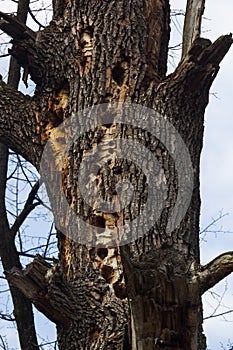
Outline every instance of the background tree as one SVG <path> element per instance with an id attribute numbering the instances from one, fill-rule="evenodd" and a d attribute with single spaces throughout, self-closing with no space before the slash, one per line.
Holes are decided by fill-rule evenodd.
<path id="1" fill-rule="evenodd" d="M 174 164 L 161 143 L 146 132 L 124 126 L 110 124 L 104 130 L 99 126 L 92 135 L 86 135 L 73 148 L 65 162 L 63 172 L 63 188 L 69 203 L 75 203 L 75 211 L 105 229 L 109 223 L 104 213 L 97 214 L 88 211 L 80 196 L 75 181 L 75 172 L 83 153 L 82 147 L 90 147 L 91 141 L 99 142 L 109 133 L 115 137 L 125 135 L 151 147 L 156 144 L 154 151 L 159 161 L 166 168 L 164 182 L 169 189 L 165 207 L 159 220 L 145 237 L 119 249 L 91 248 L 69 240 L 69 226 L 65 236 L 58 231 L 59 262 L 52 267 L 39 256 L 24 272 L 17 267 L 6 272 L 10 284 L 17 287 L 49 318 L 57 324 L 59 349 L 89 349 L 93 348 L 114 349 L 158 349 L 162 346 L 168 349 L 205 349 L 205 341 L 201 330 L 202 320 L 201 295 L 233 270 L 232 251 L 224 254 L 205 266 L 201 266 L 199 260 L 199 165 L 203 134 L 203 121 L 205 108 L 208 103 L 209 89 L 219 69 L 219 64 L 232 44 L 231 35 L 223 36 L 213 43 L 200 37 L 201 18 L 204 8 L 204 1 L 188 1 L 184 27 L 182 59 L 174 73 L 166 77 L 170 14 L 168 1 L 121 1 L 105 3 L 71 1 L 65 2 L 53 1 L 54 20 L 41 33 L 35 33 L 13 18 L 1 13 L 2 19 L 1 28 L 14 38 L 12 54 L 25 69 L 25 80 L 28 72 L 37 86 L 35 95 L 31 98 L 14 91 L 1 81 L 1 124 L 0 133 L 3 142 L 34 165 L 38 170 L 44 146 L 50 135 L 62 121 L 80 109 L 104 102 L 128 102 L 140 104 L 157 110 L 173 124 L 187 145 L 194 169 L 194 189 L 191 202 L 185 217 L 178 228 L 169 236 L 166 232 L 166 226 L 177 198 L 177 175 L 174 169 Z M 131 219 L 139 214 L 146 190 L 144 174 L 123 159 L 119 172 L 119 162 L 109 164 L 115 171 L 117 179 L 132 170 L 132 182 L 139 195 L 139 205 L 131 205 L 129 213 Z M 104 168 L 100 173 L 101 192 L 105 200 L 109 198 L 110 183 Z M 113 215 L 112 222 L 116 225 L 120 216 L 125 220 L 124 212 Z"/>
<path id="2" fill-rule="evenodd" d="M 36 236 L 30 250 L 28 248 L 29 244 L 25 242 L 29 239 L 24 234 L 24 223 L 34 209 L 43 204 L 38 194 L 39 184 L 37 176 L 30 165 L 18 155 L 15 154 L 2 144 L 0 148 L 0 167 L 1 171 L 0 182 L 1 208 L 0 249 L 0 254 L 2 266 L 4 270 L 9 270 L 13 267 L 17 267 L 21 269 L 24 264 L 21 257 L 35 257 L 37 253 L 42 253 L 46 260 L 51 253 L 52 235 L 52 229 L 46 238 L 46 242 L 41 243 L 44 237 L 40 237 L 35 245 Z M 17 327 L 21 349 L 39 349 L 36 333 L 31 302 L 17 289 L 10 286 L 10 290 L 13 303 L 13 315 L 8 311 L 7 306 L 5 313 L 1 308 L 0 317 L 6 321 L 15 322 Z M 20 79 L 20 66 L 14 57 L 11 57 L 9 66 L 8 85 L 17 90 Z M 27 18 L 28 12 L 36 19 L 29 6 L 29 0 L 20 0 L 17 6 L 17 19 L 25 24 Z M 0 348 L 8 349 L 7 343 L 2 336 L 1 341 Z M 21 201 L 28 191 L 28 196 L 25 202 Z M 4 288 L 3 291 L 6 292 L 6 287 L 3 283 Z M 39 220 L 39 211 L 36 216 Z M 2 55 L 7 57 L 7 54 Z"/>
<path id="3" fill-rule="evenodd" d="M 26 204 L 24 209 L 18 217 L 13 226 L 10 229 L 5 203 L 5 199 L 9 152 L 6 145 L 0 145 L 0 167 L 1 171 L 0 178 L 0 215 L 1 219 L 0 238 L 0 254 L 4 270 L 9 270 L 14 267 L 21 269 L 22 268 L 15 244 L 15 237 L 22 223 L 31 210 L 33 210 L 37 204 L 33 204 L 33 201 L 38 188 L 38 184 L 34 186 L 31 195 Z M 10 286 L 14 307 L 14 315 L 19 335 L 20 342 L 22 349 L 39 349 L 37 342 L 31 303 L 18 289 Z M 20 67 L 16 60 L 12 57 L 9 71 L 8 84 L 12 89 L 17 89 L 20 77 Z M 19 1 L 18 7 L 17 18 L 20 22 L 25 23 L 27 17 L 29 2 L 28 0 Z"/>

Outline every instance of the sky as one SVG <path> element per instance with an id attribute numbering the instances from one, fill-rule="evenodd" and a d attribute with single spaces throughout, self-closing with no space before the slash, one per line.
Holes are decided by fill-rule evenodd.
<path id="1" fill-rule="evenodd" d="M 233 250 L 233 135 L 233 110 L 232 106 L 233 98 L 233 47 L 221 63 L 221 69 L 211 89 L 210 102 L 207 108 L 205 118 L 205 130 L 204 143 L 201 160 L 201 197 L 202 201 L 201 218 L 201 230 L 207 226 L 221 214 L 225 216 L 213 226 L 211 226 L 212 232 L 201 235 L 201 260 L 204 265 L 219 254 L 229 250 Z M 233 5 L 233 0 L 207 0 L 202 29 L 202 36 L 214 41 L 221 35 L 233 32 L 233 23 L 232 19 Z M 233 342 L 233 313 L 223 317 L 207 319 L 204 323 L 204 329 L 207 336 L 208 350 L 228 349 L 227 344 L 229 339 Z M 233 276 L 230 276 L 219 284 L 213 290 L 206 293 L 203 298 L 204 306 L 204 316 L 207 317 L 215 312 L 216 314 L 233 309 Z M 8 337 L 10 347 L 17 347 L 16 331 L 11 328 L 4 328 L 4 332 Z M 171 45 L 180 43 L 179 26 L 176 22 L 176 28 L 172 34 Z M 36 323 L 42 335 L 49 322 L 38 316 Z M 172 8 L 180 9 L 185 7 L 186 0 L 171 0 Z M 0 0 L 0 10 L 10 11 L 9 3 L 14 4 L 8 0 Z M 3 60 L 0 63 L 0 73 L 4 76 L 8 69 Z M 3 330 L 0 323 L 0 331 L 3 335 Z M 169 70 L 173 69 L 171 60 Z M 223 305 L 217 308 L 218 304 Z M 177 51 L 177 60 L 179 53 Z"/>

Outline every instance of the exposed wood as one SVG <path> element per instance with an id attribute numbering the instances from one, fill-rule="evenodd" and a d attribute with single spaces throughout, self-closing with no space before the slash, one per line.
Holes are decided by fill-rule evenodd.
<path id="1" fill-rule="evenodd" d="M 187 0 L 186 11 L 183 31 L 182 50 L 182 58 L 187 54 L 193 43 L 195 39 L 199 38 L 201 33 L 201 30 L 202 16 L 204 12 L 205 4 L 205 0 Z"/>
<path id="2" fill-rule="evenodd" d="M 140 261 L 134 262 L 132 259 L 130 263 L 126 265 L 127 287 L 131 313 L 131 323 L 133 338 L 132 349 L 138 350 L 145 349 L 159 349 L 162 347 L 168 349 L 198 349 L 202 340 L 198 334 L 195 325 L 196 320 L 201 316 L 199 308 L 200 296 L 194 293 L 193 286 L 188 284 L 189 268 L 190 261 L 185 261 L 184 256 L 180 256 L 174 249 L 164 247 L 141 257 Z M 192 302 L 192 309 L 187 307 Z M 182 330 L 185 324 L 185 332 Z"/>
<path id="3" fill-rule="evenodd" d="M 147 36 L 145 32 L 146 38 L 145 50 L 147 57 L 147 63 L 148 67 L 147 69 L 146 78 L 148 81 L 155 80 L 159 80 L 166 75 L 167 67 L 168 45 L 170 37 L 170 5 L 168 0 L 156 0 L 158 1 L 150 0 L 143 0 L 143 12 L 146 20 Z"/>

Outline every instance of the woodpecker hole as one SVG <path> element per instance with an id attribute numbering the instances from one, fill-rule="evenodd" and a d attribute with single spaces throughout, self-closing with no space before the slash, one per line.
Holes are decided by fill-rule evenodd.
<path id="1" fill-rule="evenodd" d="M 117 63 L 115 67 L 113 68 L 112 73 L 113 78 L 118 85 L 121 86 L 123 84 L 124 78 L 124 71 L 125 73 L 124 67 L 123 69 L 120 63 Z"/>

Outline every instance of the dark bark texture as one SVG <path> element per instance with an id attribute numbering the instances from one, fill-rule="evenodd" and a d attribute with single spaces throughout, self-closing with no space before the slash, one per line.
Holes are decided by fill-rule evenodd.
<path id="1" fill-rule="evenodd" d="M 186 214 L 179 226 L 170 235 L 165 230 L 177 197 L 177 176 L 174 163 L 163 145 L 148 132 L 125 125 L 110 124 L 83 135 L 72 147 L 64 161 L 62 186 L 68 202 L 78 215 L 104 229 L 132 219 L 138 215 L 145 202 L 146 187 L 145 175 L 131 162 L 122 159 L 110 162 L 98 174 L 98 189 L 105 201 L 111 198 L 115 183 L 127 175 L 137 192 L 137 196 L 126 211 L 112 214 L 97 213 L 86 205 L 77 186 L 77 171 L 84 152 L 109 135 L 113 138 L 124 137 L 138 141 L 154 152 L 165 173 L 164 183 L 168 189 L 166 203 L 159 219 L 146 235 L 123 247 L 94 248 L 82 245 L 68 238 L 69 217 L 65 218 L 67 226 L 67 236 L 58 231 L 59 263 L 52 267 L 43 264 L 39 257 L 23 273 L 16 270 L 7 273 L 9 281 L 23 291 L 43 313 L 57 324 L 59 349 L 150 350 L 160 349 L 205 350 L 205 339 L 202 333 L 202 314 L 201 295 L 205 289 L 203 285 L 213 285 L 213 268 L 199 266 L 199 218 L 200 210 L 199 173 L 200 155 L 202 147 L 204 114 L 209 98 L 209 89 L 219 70 L 219 64 L 232 44 L 231 34 L 221 37 L 214 43 L 196 36 L 189 50 L 183 57 L 174 73 L 166 77 L 168 46 L 170 31 L 170 8 L 168 0 L 121 0 L 101 1 L 53 0 L 54 15 L 52 22 L 43 31 L 36 33 L 21 27 L 16 35 L 13 29 L 17 24 L 4 17 L 9 26 L 2 28 L 13 37 L 14 46 L 11 53 L 30 75 L 37 85 L 35 95 L 30 98 L 14 92 L 2 83 L 0 87 L 1 95 L 0 133 L 2 140 L 38 167 L 45 143 L 59 124 L 80 109 L 107 102 L 124 102 L 133 103 L 155 109 L 173 125 L 182 137 L 189 151 L 194 171 L 194 182 L 192 198 Z M 231 257 L 229 253 L 226 265 L 220 265 L 220 279 L 231 272 Z M 54 146 L 54 152 L 59 153 L 63 143 Z M 11 132 L 14 125 L 19 125 L 19 132 Z M 57 201 L 62 209 L 64 205 L 58 197 Z M 48 164 L 48 168 L 52 170 L 53 164 Z M 19 141 L 18 133 L 22 133 Z"/>

